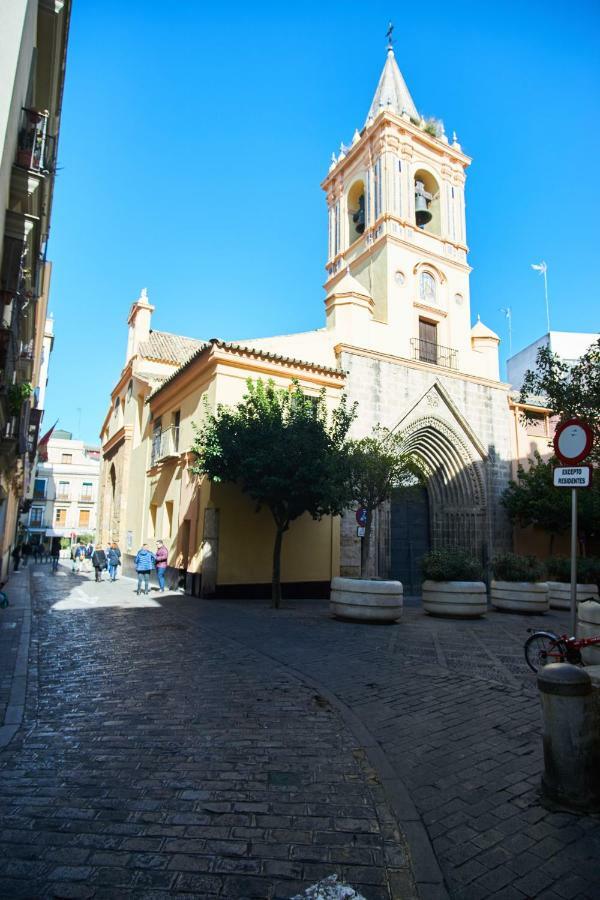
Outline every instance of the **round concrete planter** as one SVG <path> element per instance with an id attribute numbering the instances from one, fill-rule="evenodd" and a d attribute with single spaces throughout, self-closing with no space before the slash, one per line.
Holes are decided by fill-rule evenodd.
<path id="1" fill-rule="evenodd" d="M 593 602 L 582 602 L 578 605 L 577 636 L 585 638 L 598 636 L 600 633 L 600 604 Z M 596 646 L 582 649 L 581 653 L 583 661 L 587 665 L 600 665 L 600 646 Z"/>
<path id="2" fill-rule="evenodd" d="M 486 587 L 483 582 L 457 581 L 442 582 L 427 580 L 422 585 L 422 605 L 425 612 L 434 616 L 457 618 L 471 618 L 483 616 L 487 610 L 487 602 Z"/>
<path id="3" fill-rule="evenodd" d="M 548 593 L 548 584 L 544 582 L 535 583 L 521 582 L 492 581 L 490 595 L 491 604 L 496 609 L 527 614 L 536 613 L 544 613 L 549 610 Z"/>
<path id="4" fill-rule="evenodd" d="M 330 610 L 333 615 L 339 618 L 348 619 L 365 622 L 384 623 L 392 623 L 397 621 L 402 617 L 403 597 L 403 587 L 400 581 L 391 581 L 334 577 L 331 582 Z"/>
<path id="5" fill-rule="evenodd" d="M 570 583 L 548 582 L 549 594 L 549 604 L 551 609 L 570 610 Z M 578 603 L 585 600 L 590 597 L 598 598 L 598 587 L 594 584 L 578 584 L 576 596 Z"/>

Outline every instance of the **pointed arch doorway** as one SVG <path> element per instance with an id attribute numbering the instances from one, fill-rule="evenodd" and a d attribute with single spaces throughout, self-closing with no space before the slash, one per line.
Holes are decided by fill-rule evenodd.
<path id="1" fill-rule="evenodd" d="M 430 415 L 415 420 L 402 431 L 405 441 L 405 449 L 420 459 L 426 476 L 426 486 L 400 489 L 393 494 L 390 511 L 390 553 L 389 558 L 391 577 L 402 581 L 405 595 L 420 595 L 422 580 L 420 563 L 424 554 L 431 549 L 450 546 L 461 547 L 483 562 L 487 556 L 486 543 L 486 497 L 483 461 L 470 448 L 463 434 L 437 416 Z"/>

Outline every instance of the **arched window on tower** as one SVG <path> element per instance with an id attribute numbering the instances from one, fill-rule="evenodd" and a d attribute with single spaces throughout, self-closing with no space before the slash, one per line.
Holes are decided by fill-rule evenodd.
<path id="1" fill-rule="evenodd" d="M 349 244 L 351 244 L 356 240 L 364 233 L 366 220 L 365 205 L 365 189 L 363 180 L 360 180 L 353 183 L 347 195 L 348 225 Z"/>
<path id="2" fill-rule="evenodd" d="M 419 277 L 419 297 L 421 302 L 428 305 L 437 305 L 437 285 L 435 277 L 429 271 L 422 271 Z"/>
<path id="3" fill-rule="evenodd" d="M 436 179 L 428 172 L 424 170 L 419 170 L 415 173 L 414 180 L 415 208 L 415 220 L 418 227 L 422 230 L 437 235 L 441 235 L 440 204 L 440 190 Z"/>

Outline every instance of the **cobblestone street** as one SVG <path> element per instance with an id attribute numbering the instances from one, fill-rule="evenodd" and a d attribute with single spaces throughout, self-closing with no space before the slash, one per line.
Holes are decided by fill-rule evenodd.
<path id="1" fill-rule="evenodd" d="M 156 593 L 137 599 L 130 579 L 97 585 L 64 569 L 53 578 L 45 565 L 27 573 L 34 593 L 27 699 L 22 727 L 0 754 L 2 805 L 0 897 L 288 897 L 335 872 L 371 900 L 382 898 L 597 898 L 600 894 L 600 817 L 573 815 L 545 807 L 540 801 L 541 743 L 537 690 L 521 655 L 526 629 L 538 620 L 490 613 L 484 621 L 454 622 L 428 618 L 417 608 L 407 608 L 401 626 L 371 627 L 332 621 L 325 602 L 288 602 L 276 613 L 265 602 L 211 601 Z M 566 617 L 552 613 L 543 619 L 550 628 L 566 625 Z"/>

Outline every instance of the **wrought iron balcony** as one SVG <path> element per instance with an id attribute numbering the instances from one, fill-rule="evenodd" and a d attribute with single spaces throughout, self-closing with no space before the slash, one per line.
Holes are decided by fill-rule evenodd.
<path id="1" fill-rule="evenodd" d="M 48 111 L 23 108 L 21 128 L 19 132 L 17 149 L 16 164 L 20 167 L 43 174 L 48 173 L 52 168 L 52 154 L 53 140 L 48 134 Z"/>
<path id="2" fill-rule="evenodd" d="M 434 342 L 426 341 L 415 338 L 411 338 L 412 358 L 438 366 L 454 369 L 458 369 L 458 350 L 443 346 Z"/>
<path id="3" fill-rule="evenodd" d="M 152 440 L 151 459 L 151 466 L 155 465 L 159 462 L 167 458 L 179 456 L 179 428 L 175 426 L 171 426 L 163 430 L 154 432 Z"/>

